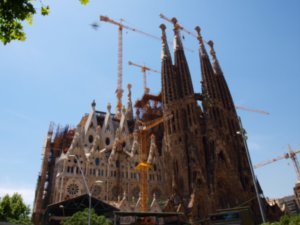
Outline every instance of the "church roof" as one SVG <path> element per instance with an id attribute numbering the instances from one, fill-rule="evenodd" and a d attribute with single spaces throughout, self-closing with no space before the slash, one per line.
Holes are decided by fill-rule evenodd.
<path id="1" fill-rule="evenodd" d="M 63 217 L 68 217 L 79 211 L 83 211 L 85 209 L 89 207 L 89 195 L 87 194 L 83 194 L 85 195 L 81 195 L 74 198 L 48 205 L 46 208 L 44 215 L 44 221 L 46 221 L 52 218 L 59 220 L 63 219 Z M 95 210 L 96 214 L 100 215 L 111 216 L 112 216 L 114 211 L 118 211 L 119 210 L 115 207 L 101 200 L 91 197 L 91 208 Z"/>
<path id="2" fill-rule="evenodd" d="M 145 217 L 149 216 L 162 217 L 168 217 L 179 216 L 183 215 L 183 213 L 173 212 L 159 212 L 161 213 L 153 212 L 127 212 L 121 211 L 118 211 L 114 212 L 114 214 L 120 216 L 128 216 Z"/>

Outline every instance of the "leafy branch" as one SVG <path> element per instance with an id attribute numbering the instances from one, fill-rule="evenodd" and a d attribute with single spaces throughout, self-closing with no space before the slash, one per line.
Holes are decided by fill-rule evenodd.
<path id="1" fill-rule="evenodd" d="M 31 25 L 33 20 L 33 16 L 38 13 L 44 16 L 49 15 L 50 11 L 50 7 L 43 4 L 42 0 L 38 1 L 38 4 L 36 0 L 0 0 L 0 41 L 5 45 L 10 42 L 15 40 L 22 41 L 26 41 L 26 34 L 23 29 L 23 23 L 26 22 Z M 90 0 L 79 0 L 81 4 L 86 5 Z M 36 9 L 35 6 L 39 4 L 39 5 Z"/>

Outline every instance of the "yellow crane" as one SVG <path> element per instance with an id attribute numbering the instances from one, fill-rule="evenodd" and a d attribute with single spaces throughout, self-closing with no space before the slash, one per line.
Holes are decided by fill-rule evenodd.
<path id="1" fill-rule="evenodd" d="M 146 71 L 151 71 L 151 72 L 160 74 L 160 72 L 154 69 L 152 69 L 144 65 L 140 65 L 135 63 L 131 61 L 129 61 L 128 64 L 136 67 L 140 68 L 142 73 L 143 73 L 143 83 L 144 93 L 147 94 L 149 93 L 149 87 L 148 89 L 147 84 Z"/>
<path id="2" fill-rule="evenodd" d="M 142 124 L 139 128 L 138 132 L 140 147 L 140 162 L 136 167 L 136 171 L 137 169 L 140 173 L 140 184 L 141 204 L 141 210 L 145 213 L 148 209 L 147 205 L 148 193 L 148 184 L 147 180 L 148 172 L 151 166 L 151 164 L 147 163 L 147 146 L 146 146 L 148 135 L 148 131 L 152 128 L 169 119 L 172 117 L 172 114 L 167 114 L 166 116 L 160 117 L 151 121 L 145 123 L 140 121 L 141 125 Z"/>
<path id="3" fill-rule="evenodd" d="M 136 132 L 138 139 L 139 146 L 140 152 L 139 154 L 140 158 L 140 162 L 135 168 L 136 170 L 140 172 L 140 181 L 139 179 L 140 184 L 141 204 L 141 210 L 145 213 L 148 209 L 147 205 L 148 195 L 148 183 L 147 181 L 148 171 L 151 167 L 151 164 L 147 162 L 147 153 L 148 155 L 147 146 L 147 141 L 149 137 L 149 135 L 148 131 L 152 128 L 157 126 L 163 122 L 167 120 L 172 118 L 172 114 L 166 114 L 166 115 L 150 121 L 144 122 L 140 120 L 137 122 L 141 124 Z M 129 134 L 121 138 L 116 141 L 116 144 L 121 145 L 126 141 L 134 136 L 134 134 Z"/>
<path id="4" fill-rule="evenodd" d="M 296 154 L 300 153 L 300 150 L 295 150 L 294 152 L 289 144 L 288 146 L 289 150 L 290 151 L 282 155 L 272 159 L 264 161 L 259 163 L 254 166 L 255 169 L 260 168 L 264 166 L 280 160 L 283 159 L 288 159 L 290 158 L 292 160 L 296 173 L 298 181 L 300 181 L 300 167 L 299 162 L 296 156 Z"/>

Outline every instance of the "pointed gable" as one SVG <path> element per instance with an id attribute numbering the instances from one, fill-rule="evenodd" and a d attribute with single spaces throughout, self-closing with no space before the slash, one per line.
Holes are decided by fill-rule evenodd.
<path id="1" fill-rule="evenodd" d="M 93 128 L 92 129 L 96 130 L 97 124 L 97 120 L 95 112 L 95 107 L 96 105 L 95 100 L 91 103 L 92 109 L 88 116 L 87 120 L 84 127 L 84 134 L 87 134 L 89 128 Z"/>
<path id="2" fill-rule="evenodd" d="M 129 203 L 127 199 L 126 193 L 124 192 L 122 200 L 119 202 L 118 207 L 120 210 L 121 211 L 127 212 L 131 212 L 132 210 Z"/>
<path id="3" fill-rule="evenodd" d="M 152 164 L 155 163 L 157 159 L 156 159 L 158 155 L 156 143 L 155 145 L 155 138 L 154 134 L 151 135 L 150 148 L 149 153 L 147 161 L 148 164 Z"/>
<path id="4" fill-rule="evenodd" d="M 153 195 L 153 199 L 150 206 L 150 212 L 159 213 L 163 212 L 162 211 L 162 210 L 158 203 L 156 199 L 156 195 L 154 193 Z"/>
<path id="5" fill-rule="evenodd" d="M 139 197 L 136 203 L 134 210 L 136 212 L 141 212 L 142 211 L 141 198 L 141 194 L 139 194 Z"/>
<path id="6" fill-rule="evenodd" d="M 111 106 L 112 105 L 108 104 L 107 109 L 108 110 L 105 116 L 104 122 L 102 128 L 102 132 L 104 140 L 104 143 L 106 148 L 110 148 L 112 147 L 114 138 L 115 130 L 113 122 L 113 117 L 111 113 Z"/>
<path id="7" fill-rule="evenodd" d="M 103 137 L 102 130 L 99 124 L 96 129 L 95 137 L 93 142 L 91 150 L 91 154 L 95 154 L 101 152 L 103 152 L 105 149 L 104 139 Z"/>
<path id="8" fill-rule="evenodd" d="M 127 136 L 129 133 L 127 120 L 125 112 L 125 108 L 124 110 L 123 108 L 121 117 L 120 121 L 119 128 L 121 135 L 122 136 Z"/>
<path id="9" fill-rule="evenodd" d="M 173 200 L 172 199 L 168 199 L 163 208 L 163 212 L 173 212 L 177 211 L 175 209 L 175 205 Z"/>
<path id="10" fill-rule="evenodd" d="M 76 129 L 75 132 L 73 139 L 68 151 L 68 154 L 74 154 L 79 153 L 84 155 L 84 147 L 83 149 L 84 143 L 84 128 L 79 124 Z"/>

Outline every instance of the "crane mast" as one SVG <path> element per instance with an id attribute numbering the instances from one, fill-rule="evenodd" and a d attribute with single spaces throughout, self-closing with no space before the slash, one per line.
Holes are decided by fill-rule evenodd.
<path id="1" fill-rule="evenodd" d="M 123 50 L 122 36 L 123 27 L 122 23 L 118 22 L 115 21 L 106 16 L 100 16 L 100 21 L 103 21 L 118 26 L 118 70 L 117 85 L 116 94 L 117 98 L 116 117 L 119 118 L 121 117 L 122 107 L 122 98 L 123 94 L 122 83 L 122 64 L 123 64 L 122 60 Z"/>
<path id="2" fill-rule="evenodd" d="M 122 34 L 123 29 L 122 26 L 119 26 L 118 33 L 118 72 L 117 89 L 117 97 L 118 101 L 117 106 L 117 117 L 119 117 L 121 116 L 122 104 L 122 97 L 123 93 L 122 84 L 122 69 L 123 61 L 122 63 L 123 55 L 123 44 L 122 40 L 123 40 Z"/>
<path id="3" fill-rule="evenodd" d="M 100 21 L 106 22 L 114 25 L 118 27 L 118 76 L 116 94 L 117 98 L 116 117 L 119 118 L 121 117 L 122 107 L 122 98 L 123 94 L 122 83 L 123 72 L 122 68 L 123 62 L 123 29 L 124 29 L 139 33 L 149 37 L 153 39 L 160 40 L 160 38 L 135 28 L 133 28 L 123 24 L 122 21 L 118 22 L 109 18 L 108 16 L 100 16 Z"/>
<path id="4" fill-rule="evenodd" d="M 148 181 L 147 183 L 148 170 L 150 169 L 151 165 L 147 163 L 146 158 L 147 149 L 146 148 L 147 134 L 147 130 L 140 130 L 139 134 L 140 150 L 141 148 L 140 159 L 140 163 L 134 168 L 140 172 L 140 188 L 141 206 L 141 210 L 144 212 L 146 212 L 148 208 L 147 206 L 148 194 Z"/>
<path id="5" fill-rule="evenodd" d="M 294 152 L 291 148 L 291 147 L 292 146 L 288 145 L 289 149 L 289 158 L 291 158 L 296 172 L 298 182 L 299 180 L 300 182 L 300 167 L 299 162 L 296 156 L 296 154 L 300 152 L 299 150 Z"/>
<path id="6" fill-rule="evenodd" d="M 129 61 L 128 64 L 136 67 L 140 68 L 142 73 L 143 73 L 143 83 L 144 93 L 147 94 L 149 93 L 149 88 L 147 86 L 147 79 L 146 75 L 147 77 L 146 71 L 149 71 L 160 74 L 160 72 L 158 71 L 145 66 L 144 64 L 143 66 L 135 63 L 131 61 Z"/>

